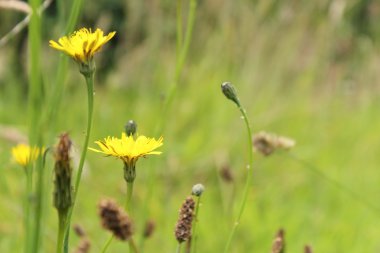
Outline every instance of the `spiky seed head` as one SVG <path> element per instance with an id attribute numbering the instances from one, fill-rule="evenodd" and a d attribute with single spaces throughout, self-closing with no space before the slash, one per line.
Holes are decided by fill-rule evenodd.
<path id="1" fill-rule="evenodd" d="M 195 202 L 193 198 L 189 196 L 185 200 L 182 205 L 179 212 L 179 217 L 176 225 L 175 232 L 175 236 L 178 242 L 181 243 L 190 239 L 191 235 L 192 223 L 194 214 Z"/>
<path id="2" fill-rule="evenodd" d="M 220 175 L 224 182 L 225 181 L 226 183 L 230 183 L 234 181 L 234 177 L 231 169 L 229 165 L 223 165 L 219 172 L 220 172 Z"/>
<path id="3" fill-rule="evenodd" d="M 102 224 L 104 228 L 112 232 L 114 236 L 121 240 L 125 241 L 129 239 L 132 235 L 132 222 L 129 217 L 124 211 L 121 207 L 119 207 L 115 201 L 106 199 L 101 201 L 99 205 L 99 214 L 101 218 Z"/>
<path id="4" fill-rule="evenodd" d="M 284 230 L 282 229 L 280 229 L 277 233 L 272 245 L 272 253 L 284 253 L 285 251 L 285 245 L 284 234 Z"/>
<path id="5" fill-rule="evenodd" d="M 144 232 L 143 234 L 144 238 L 148 238 L 151 237 L 154 232 L 156 227 L 156 223 L 152 220 L 148 220 L 145 225 Z"/>

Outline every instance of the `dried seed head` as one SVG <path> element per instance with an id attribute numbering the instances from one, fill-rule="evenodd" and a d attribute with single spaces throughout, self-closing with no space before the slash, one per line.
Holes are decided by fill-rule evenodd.
<path id="1" fill-rule="evenodd" d="M 230 183 L 234 181 L 234 179 L 233 174 L 231 169 L 228 165 L 224 165 L 220 170 L 220 175 L 223 180 L 227 183 Z"/>
<path id="2" fill-rule="evenodd" d="M 203 185 L 201 184 L 197 184 L 193 186 L 192 189 L 192 195 L 199 197 L 201 196 L 205 189 Z"/>
<path id="3" fill-rule="evenodd" d="M 54 201 L 54 205 L 59 212 L 65 212 L 69 209 L 72 204 L 72 188 L 71 183 L 72 175 L 72 171 L 70 155 L 70 150 L 72 142 L 69 137 L 68 132 L 60 135 L 59 143 L 55 149 L 54 155 L 55 161 L 54 171 L 55 173 L 55 178 Z"/>
<path id="4" fill-rule="evenodd" d="M 114 236 L 121 240 L 125 241 L 129 239 L 132 235 L 132 222 L 128 216 L 121 207 L 120 207 L 112 200 L 102 200 L 99 205 L 99 214 L 101 218 L 103 227 L 108 230 L 112 232 Z"/>
<path id="5" fill-rule="evenodd" d="M 256 150 L 265 156 L 272 154 L 275 150 L 280 149 L 289 149 L 295 146 L 295 141 L 289 138 L 275 135 L 275 134 L 263 132 L 260 132 L 254 136 L 253 139 L 253 144 Z"/>
<path id="6" fill-rule="evenodd" d="M 75 253 L 88 253 L 90 249 L 91 245 L 90 241 L 86 238 L 81 239 L 79 245 L 75 251 Z"/>
<path id="7" fill-rule="evenodd" d="M 78 224 L 74 224 L 76 225 L 73 225 L 74 232 L 80 237 L 86 237 L 86 234 L 82 226 Z"/>
<path id="8" fill-rule="evenodd" d="M 305 245 L 304 249 L 304 253 L 312 253 L 313 252 L 311 246 L 307 245 Z"/>
<path id="9" fill-rule="evenodd" d="M 272 253 L 284 253 L 285 251 L 285 245 L 284 234 L 284 230 L 282 229 L 280 229 L 277 233 L 272 245 Z"/>
<path id="10" fill-rule="evenodd" d="M 155 230 L 156 224 L 153 220 L 148 220 L 145 225 L 143 236 L 146 238 L 147 238 L 151 237 Z"/>
<path id="11" fill-rule="evenodd" d="M 191 235 L 192 223 L 194 214 L 195 202 L 192 197 L 187 197 L 185 201 L 183 203 L 179 212 L 179 218 L 176 225 L 175 232 L 175 236 L 178 242 L 181 243 L 185 241 L 190 239 Z"/>

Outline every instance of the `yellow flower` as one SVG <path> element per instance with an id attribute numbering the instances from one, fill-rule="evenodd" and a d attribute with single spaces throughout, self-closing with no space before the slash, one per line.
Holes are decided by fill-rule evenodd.
<path id="1" fill-rule="evenodd" d="M 48 41 L 51 47 L 64 52 L 73 58 L 79 63 L 89 65 L 95 53 L 96 53 L 101 49 L 103 45 L 109 41 L 114 36 L 116 32 L 111 32 L 105 36 L 102 30 L 98 29 L 94 32 L 90 31 L 92 29 L 82 28 L 80 30 L 75 32 L 69 36 L 64 36 L 59 39 L 58 43 L 52 40 Z"/>
<path id="2" fill-rule="evenodd" d="M 89 149 L 93 151 L 103 153 L 109 156 L 113 156 L 122 159 L 126 163 L 132 165 L 141 157 L 154 154 L 157 155 L 162 153 L 159 151 L 153 151 L 163 145 L 163 137 L 161 137 L 157 140 L 142 135 L 138 136 L 135 141 L 134 136 L 128 136 L 123 132 L 120 139 L 115 137 L 108 137 L 101 141 L 94 142 L 99 146 L 101 150 L 90 148 Z"/>
<path id="3" fill-rule="evenodd" d="M 19 165 L 24 166 L 28 165 L 29 163 L 34 162 L 42 151 L 40 148 L 35 147 L 31 148 L 30 146 L 24 144 L 20 144 L 12 148 L 12 152 L 13 158 Z"/>

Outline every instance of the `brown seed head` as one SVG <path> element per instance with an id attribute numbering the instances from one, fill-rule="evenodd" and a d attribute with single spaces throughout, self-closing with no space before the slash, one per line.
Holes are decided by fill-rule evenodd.
<path id="1" fill-rule="evenodd" d="M 151 237 L 155 230 L 156 224 L 153 220 L 148 220 L 145 225 L 143 236 L 146 238 L 147 238 Z"/>
<path id="2" fill-rule="evenodd" d="M 70 155 L 69 155 L 72 142 L 71 141 L 67 133 L 65 133 L 60 136 L 59 142 L 55 149 L 54 155 L 55 159 L 55 164 L 54 168 L 55 176 L 54 184 L 55 182 L 54 197 L 54 205 L 59 212 L 65 212 L 69 209 L 72 204 L 72 186 L 71 188 L 72 171 Z"/>
<path id="3" fill-rule="evenodd" d="M 195 202 L 192 197 L 187 197 L 185 201 L 183 203 L 179 212 L 179 218 L 176 225 L 175 232 L 175 236 L 178 242 L 181 243 L 189 239 L 191 236 L 192 223 L 194 214 Z"/>
<path id="4" fill-rule="evenodd" d="M 226 165 L 223 165 L 221 169 L 220 170 L 220 175 L 223 180 L 227 183 L 232 183 L 234 181 L 234 177 L 231 169 L 230 166 Z"/>
<path id="5" fill-rule="evenodd" d="M 125 241 L 129 239 L 132 235 L 132 222 L 128 216 L 121 207 L 120 207 L 112 200 L 102 200 L 99 205 L 99 214 L 101 218 L 103 227 L 108 230 L 112 232 L 114 236 L 121 240 Z"/>
<path id="6" fill-rule="evenodd" d="M 254 136 L 253 139 L 253 144 L 256 150 L 265 156 L 272 154 L 275 150 L 280 149 L 289 149 L 295 146 L 295 141 L 289 138 L 281 136 L 278 136 L 274 134 L 265 132 L 260 132 Z"/>
<path id="7" fill-rule="evenodd" d="M 86 234 L 82 226 L 78 224 L 74 224 L 76 225 L 73 225 L 74 232 L 80 237 L 85 237 L 86 235 Z"/>
<path id="8" fill-rule="evenodd" d="M 284 230 L 282 229 L 280 229 L 277 233 L 272 245 L 272 253 L 284 253 L 285 251 L 285 245 L 284 234 Z"/>
<path id="9" fill-rule="evenodd" d="M 75 253 L 88 253 L 90 249 L 91 245 L 90 241 L 86 238 L 82 238 L 84 239 L 81 239 L 79 245 L 76 250 Z"/>
<path id="10" fill-rule="evenodd" d="M 304 249 L 304 253 L 312 253 L 313 252 L 311 246 L 307 245 L 305 245 Z"/>

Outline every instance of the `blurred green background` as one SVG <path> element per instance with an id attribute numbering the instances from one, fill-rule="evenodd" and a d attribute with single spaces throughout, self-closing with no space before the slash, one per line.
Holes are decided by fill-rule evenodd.
<path id="1" fill-rule="evenodd" d="M 291 1 L 267 0 L 199 0 L 190 50 L 174 99 L 165 121 L 163 155 L 140 159 L 137 166 L 132 216 L 138 241 L 144 225 L 143 215 L 146 211 L 156 223 L 156 232 L 146 243 L 144 252 L 175 252 L 176 243 L 173 233 L 180 205 L 196 182 L 206 186 L 199 218 L 198 252 L 222 252 L 242 195 L 247 159 L 245 127 L 234 104 L 227 100 L 220 91 L 220 83 L 230 81 L 235 85 L 255 132 L 263 130 L 294 138 L 298 144 L 290 153 L 314 166 L 325 175 L 356 193 L 362 200 L 373 204 L 374 209 L 353 198 L 351 193 L 335 186 L 286 154 L 276 154 L 267 158 L 254 153 L 254 181 L 246 208 L 231 247 L 231 252 L 270 252 L 273 237 L 278 228 L 286 229 L 287 252 L 302 252 L 304 244 L 310 244 L 316 252 L 380 252 L 380 204 L 378 200 L 380 189 L 380 132 L 380 77 L 379 72 L 380 2 L 375 0 Z M 173 83 L 176 52 L 176 1 L 160 0 L 134 1 L 99 1 L 85 2 L 78 27 L 99 27 L 106 31 L 117 31 L 116 38 L 96 56 L 97 65 L 94 122 L 90 143 L 108 136 L 119 136 L 128 119 L 136 120 L 139 134 L 152 136 L 161 117 L 163 100 Z M 28 102 L 27 31 L 23 30 L 0 49 L 0 198 L 0 252 L 22 252 L 22 203 L 25 187 L 25 174 L 11 159 L 10 149 L 27 134 Z M 126 190 L 121 161 L 89 152 L 73 219 L 73 224 L 81 224 L 87 232 L 92 243 L 92 252 L 98 252 L 110 234 L 101 228 L 97 207 L 99 200 L 107 196 L 124 203 Z M 70 60 L 55 136 L 67 130 L 73 138 L 76 157 L 80 152 L 86 124 L 86 88 L 74 62 Z M 54 1 L 43 15 L 43 46 L 42 55 L 44 94 L 48 94 L 55 82 L 58 53 L 47 46 L 49 39 L 58 39 L 63 33 L 64 13 L 59 14 Z M 56 212 L 52 207 L 52 157 L 46 166 L 50 172 L 44 223 L 43 252 L 54 252 L 57 224 Z M 0 8 L 0 37 L 6 34 L 24 15 Z M 234 176 L 234 183 L 226 183 L 220 176 L 220 168 L 229 165 Z M 126 249 L 126 244 L 114 241 L 108 252 L 120 252 Z M 152 199 L 147 199 L 151 176 L 156 177 Z M 71 246 L 73 250 L 79 239 L 73 234 Z M 233 195 L 237 196 L 231 212 L 230 200 Z"/>

